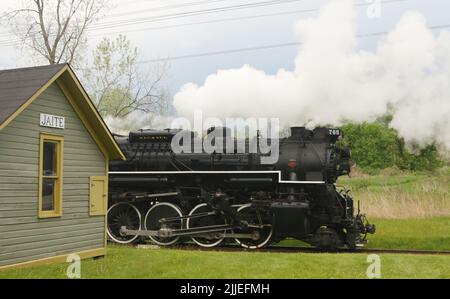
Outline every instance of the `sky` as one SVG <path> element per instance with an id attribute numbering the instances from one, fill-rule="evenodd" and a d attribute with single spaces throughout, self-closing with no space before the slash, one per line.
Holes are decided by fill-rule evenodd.
<path id="1" fill-rule="evenodd" d="M 295 0 L 272 4 L 270 0 L 112 0 L 113 7 L 105 12 L 105 16 L 93 26 L 108 27 L 103 29 L 93 28 L 89 30 L 87 55 L 91 53 L 96 44 L 104 37 L 113 38 L 121 33 L 126 35 L 141 52 L 141 62 L 164 58 L 186 56 L 207 53 L 290 43 L 296 42 L 293 27 L 298 20 L 317 16 L 318 8 L 331 1 L 323 0 Z M 172 94 L 176 94 L 184 84 L 191 82 L 201 85 L 208 75 L 222 69 L 238 68 L 248 64 L 269 74 L 274 73 L 281 68 L 292 70 L 299 46 L 295 46 L 276 47 L 259 50 L 238 52 L 225 54 L 169 60 L 169 68 L 166 83 Z M 407 11 L 418 11 L 425 17 L 429 26 L 450 25 L 450 0 L 382 0 L 380 15 L 371 10 L 378 0 L 357 0 L 357 16 L 358 34 L 362 35 L 371 33 L 391 31 L 395 25 Z M 0 28 L 0 69 L 27 65 L 28 61 L 22 57 L 20 50 L 11 45 L 12 36 L 8 35 L 8 28 Z M 364 50 L 373 50 L 384 36 L 377 35 L 358 39 L 358 47 Z M 1 0 L 0 13 L 17 8 L 20 2 L 15 0 Z M 149 20 L 149 18 L 162 15 L 176 15 L 177 17 L 161 21 Z M 180 17 L 181 13 L 203 11 L 203 13 L 185 17 Z M 135 19 L 143 19 L 139 24 L 123 24 Z M 227 11 L 211 12 L 214 8 L 231 8 Z M 151 68 L 155 62 L 149 62 L 142 65 Z"/>

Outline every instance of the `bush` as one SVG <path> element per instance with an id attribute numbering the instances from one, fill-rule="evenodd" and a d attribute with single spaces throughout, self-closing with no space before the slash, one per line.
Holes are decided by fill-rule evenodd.
<path id="1" fill-rule="evenodd" d="M 356 164 L 367 172 L 374 173 L 382 169 L 388 168 L 414 171 L 423 170 L 433 171 L 442 165 L 436 146 L 430 145 L 424 148 L 417 150 L 413 153 L 406 148 L 404 141 L 400 138 L 395 130 L 387 127 L 387 125 L 382 123 L 367 123 L 357 124 L 349 123 L 341 127 L 344 132 L 344 138 L 341 145 L 350 147 L 352 151 L 352 158 Z"/>
<path id="2" fill-rule="evenodd" d="M 418 154 L 411 153 L 406 150 L 403 151 L 403 159 L 402 164 L 403 162 L 402 168 L 416 171 L 417 170 L 423 170 L 432 171 L 442 166 L 443 166 L 443 162 L 439 159 L 438 150 L 433 144 L 422 149 L 420 149 Z"/>

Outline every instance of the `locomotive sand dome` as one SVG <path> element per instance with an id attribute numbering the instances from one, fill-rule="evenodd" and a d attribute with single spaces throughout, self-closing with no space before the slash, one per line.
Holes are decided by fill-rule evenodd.
<path id="1" fill-rule="evenodd" d="M 168 245 L 191 240 L 203 247 L 216 246 L 223 242 L 236 242 L 246 248 L 256 249 L 289 237 L 299 239 L 319 248 L 360 247 L 365 242 L 367 233 L 374 233 L 375 229 L 359 211 L 355 211 L 353 201 L 347 190 L 337 190 L 335 183 L 338 177 L 350 173 L 350 150 L 336 145 L 337 140 L 343 137 L 339 129 L 318 128 L 311 130 L 301 127 L 292 127 L 290 137 L 279 140 L 279 160 L 273 164 L 262 164 L 261 159 L 265 156 L 260 153 L 227 153 L 184 153 L 176 154 L 172 151 L 171 142 L 178 130 L 143 130 L 132 132 L 127 136 L 115 136 L 127 158 L 126 162 L 111 162 L 110 167 L 109 185 L 108 235 L 114 242 L 127 243 L 147 238 L 160 245 Z M 227 136 L 227 129 L 220 128 Z M 208 133 L 218 129 L 211 128 Z M 214 142 L 221 142 L 220 137 Z"/>

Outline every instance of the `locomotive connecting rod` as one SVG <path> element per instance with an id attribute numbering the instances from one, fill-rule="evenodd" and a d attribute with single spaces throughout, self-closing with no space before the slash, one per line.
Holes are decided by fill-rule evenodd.
<path id="1" fill-rule="evenodd" d="M 197 228 L 187 229 L 174 230 L 170 229 L 150 230 L 130 230 L 123 226 L 121 228 L 120 233 L 125 236 L 135 235 L 142 236 L 172 237 L 181 236 L 189 236 L 204 237 L 210 239 L 233 238 L 258 240 L 260 236 L 259 232 L 255 231 L 255 232 L 249 234 L 237 233 L 222 233 L 226 229 L 232 229 L 236 227 L 228 225 L 217 225 L 215 226 L 201 227 Z"/>
<path id="2" fill-rule="evenodd" d="M 217 213 L 213 211 L 211 212 L 199 213 L 197 214 L 181 216 L 167 218 L 163 218 L 159 219 L 159 223 L 164 224 L 162 223 L 173 222 L 186 219 L 200 218 L 208 216 L 212 216 L 217 215 Z"/>

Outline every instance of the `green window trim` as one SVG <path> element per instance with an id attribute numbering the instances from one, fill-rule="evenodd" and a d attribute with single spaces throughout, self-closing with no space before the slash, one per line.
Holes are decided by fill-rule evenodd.
<path id="1" fill-rule="evenodd" d="M 62 198 L 63 176 L 63 160 L 64 138 L 58 135 L 47 134 L 41 133 L 40 136 L 39 163 L 39 170 L 38 207 L 38 218 L 45 218 L 58 217 L 62 216 Z M 50 163 L 53 168 L 51 174 L 45 173 L 43 168 L 49 166 L 44 164 L 44 157 L 46 153 L 45 150 L 50 148 L 54 145 L 54 153 L 52 157 L 54 160 Z M 43 207 L 44 202 L 43 193 L 49 191 L 49 187 L 50 186 L 51 196 L 53 196 L 52 209 L 47 209 Z"/>

